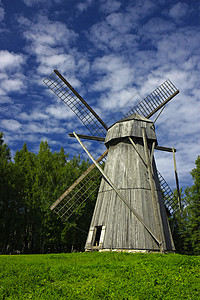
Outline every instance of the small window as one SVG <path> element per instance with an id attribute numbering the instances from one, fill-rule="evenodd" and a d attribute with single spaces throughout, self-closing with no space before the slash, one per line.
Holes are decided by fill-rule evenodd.
<path id="1" fill-rule="evenodd" d="M 102 226 L 96 226 L 95 229 L 95 237 L 93 246 L 99 246 L 100 236 L 101 236 Z"/>

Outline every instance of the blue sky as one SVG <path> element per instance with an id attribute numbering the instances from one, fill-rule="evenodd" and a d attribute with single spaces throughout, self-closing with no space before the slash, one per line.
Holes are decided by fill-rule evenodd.
<path id="1" fill-rule="evenodd" d="M 167 106 L 156 122 L 156 131 L 159 145 L 170 147 L 174 146 L 178 150 L 176 155 L 181 187 L 192 184 L 190 173 L 195 161 L 200 152 L 200 123 L 199 119 L 200 109 L 199 99 L 200 91 L 200 21 L 200 1 L 140 0 L 135 1 L 101 0 L 70 1 L 66 0 L 0 0 L 0 130 L 4 132 L 6 142 L 12 150 L 12 154 L 26 142 L 30 151 L 37 152 L 41 140 L 47 140 L 53 151 L 59 151 L 62 145 L 66 152 L 75 155 L 80 153 L 82 157 L 86 157 L 76 140 L 68 137 L 68 132 L 87 133 L 85 129 L 73 114 L 44 84 L 42 80 L 56 69 L 60 71 L 72 85 L 100 116 L 106 124 L 110 125 L 119 119 L 135 105 L 164 81 L 169 78 L 173 82 L 180 92 Z M 175 188 L 175 182 L 173 170 L 173 159 L 170 153 L 156 151 L 155 155 L 158 168 L 171 187 Z M 103 145 L 98 146 L 96 142 L 85 141 L 85 144 L 96 158 L 104 151 Z"/>

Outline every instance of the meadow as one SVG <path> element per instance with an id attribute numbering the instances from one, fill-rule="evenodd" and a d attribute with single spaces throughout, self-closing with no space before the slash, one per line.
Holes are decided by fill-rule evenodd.
<path id="1" fill-rule="evenodd" d="M 200 299 L 200 257 L 175 254 L 143 254 L 139 253 L 135 254 L 121 253 L 104 253 L 94 252 L 92 253 L 78 253 L 56 254 L 34 255 L 20 255 L 0 256 L 0 299 L 60 299 L 142 299 Z"/>

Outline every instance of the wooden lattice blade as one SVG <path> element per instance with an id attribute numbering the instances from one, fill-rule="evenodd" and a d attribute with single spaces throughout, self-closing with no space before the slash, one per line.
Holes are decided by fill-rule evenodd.
<path id="1" fill-rule="evenodd" d="M 122 119 L 124 119 L 128 117 L 134 113 L 137 113 L 145 117 L 145 118 L 149 118 L 154 114 L 161 108 L 170 101 L 173 97 L 179 93 L 179 91 L 173 84 L 170 80 L 167 80 L 163 83 L 149 95 L 126 114 L 124 115 Z"/>
<path id="2" fill-rule="evenodd" d="M 177 199 L 175 199 L 173 191 L 171 189 L 168 184 L 160 173 L 161 172 L 157 171 L 158 175 L 158 178 L 160 183 L 161 191 L 162 191 L 165 205 L 169 212 L 173 215 L 178 209 L 178 203 Z"/>
<path id="3" fill-rule="evenodd" d="M 42 81 L 66 104 L 77 116 L 80 120 L 86 127 L 93 136 L 105 137 L 108 129 L 107 125 L 103 121 L 88 104 L 78 93 L 60 73 L 56 70 Z"/>
<path id="4" fill-rule="evenodd" d="M 98 182 L 102 176 L 93 163 L 73 184 L 73 185 L 66 190 L 51 206 L 50 209 L 54 211 L 63 221 L 67 221 L 71 215 L 77 212 L 91 195 L 96 191 L 99 186 Z M 100 164 L 104 164 L 108 151 L 107 149 L 96 161 Z"/>

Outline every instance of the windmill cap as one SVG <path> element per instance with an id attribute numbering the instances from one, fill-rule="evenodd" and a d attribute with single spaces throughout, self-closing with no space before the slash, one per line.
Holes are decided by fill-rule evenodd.
<path id="1" fill-rule="evenodd" d="M 125 122 L 123 121 L 133 120 L 144 121 L 149 123 L 153 123 L 154 122 L 150 120 L 139 114 L 134 112 L 134 113 L 125 118 L 122 119 L 115 123 Z"/>
<path id="2" fill-rule="evenodd" d="M 108 146 L 112 141 L 121 140 L 128 137 L 133 137 L 141 139 L 143 138 L 142 128 L 144 127 L 146 130 L 146 135 L 148 140 L 151 140 L 156 142 L 157 145 L 157 140 L 154 128 L 154 126 L 152 126 L 153 122 L 146 118 L 136 113 L 134 113 L 128 117 L 117 122 L 110 127 L 107 133 L 105 141 L 105 145 Z"/>

